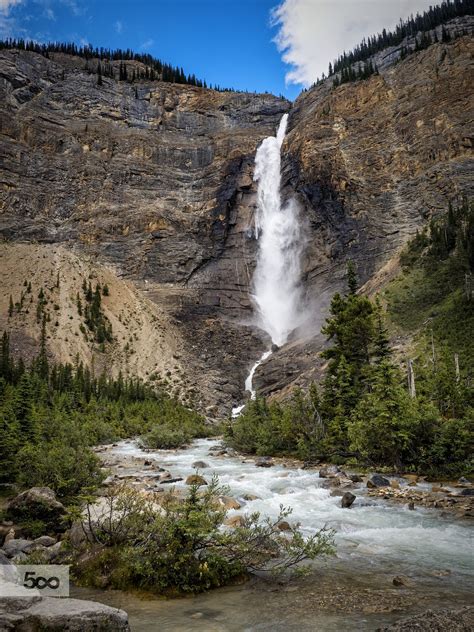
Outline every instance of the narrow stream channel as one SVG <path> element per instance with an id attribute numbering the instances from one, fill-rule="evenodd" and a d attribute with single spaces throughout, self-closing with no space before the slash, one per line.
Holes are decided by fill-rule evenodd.
<path id="1" fill-rule="evenodd" d="M 442 516 L 437 511 L 418 508 L 413 512 L 401 505 L 393 505 L 368 497 L 363 485 L 354 490 L 357 498 L 351 509 L 341 509 L 339 496 L 332 496 L 316 472 L 277 465 L 269 468 L 256 467 L 253 459 L 211 455 L 208 450 L 217 442 L 209 440 L 198 440 L 185 450 L 144 452 L 132 441 L 123 442 L 110 451 L 109 455 L 128 463 L 137 456 L 136 475 L 145 474 L 141 459 L 151 459 L 170 470 L 173 476 L 186 476 L 195 472 L 192 465 L 198 459 L 210 466 L 199 471 L 207 479 L 216 473 L 221 483 L 229 486 L 231 494 L 241 502 L 242 509 L 230 511 L 228 516 L 258 510 L 262 515 L 277 516 L 280 505 L 294 508 L 290 521 L 299 523 L 307 535 L 326 525 L 337 530 L 337 558 L 315 562 L 313 573 L 306 578 L 284 585 L 258 580 L 191 598 L 176 600 L 143 600 L 122 593 L 75 589 L 75 595 L 122 607 L 129 612 L 132 630 L 170 632 L 203 630 L 207 632 L 315 630 L 323 632 L 358 630 L 370 630 L 421 610 L 461 606 L 470 603 L 474 585 L 474 564 L 470 522 Z M 409 587 L 396 588 L 392 581 L 397 574 L 409 578 Z M 242 497 L 248 494 L 257 496 L 257 500 L 245 501 Z"/>

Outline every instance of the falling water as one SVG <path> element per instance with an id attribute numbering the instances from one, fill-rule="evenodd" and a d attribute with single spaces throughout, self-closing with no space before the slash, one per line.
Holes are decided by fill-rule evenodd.
<path id="1" fill-rule="evenodd" d="M 274 344 L 281 346 L 287 341 L 289 334 L 303 322 L 304 318 L 303 300 L 301 284 L 301 257 L 304 240 L 301 234 L 297 203 L 293 198 L 282 206 L 280 190 L 281 178 L 281 148 L 284 138 L 289 114 L 283 114 L 276 137 L 267 137 L 259 147 L 256 154 L 254 179 L 258 182 L 258 203 L 255 221 L 255 234 L 259 244 L 257 263 L 253 281 L 253 297 L 257 310 L 260 327 L 269 334 Z"/>
<path id="2" fill-rule="evenodd" d="M 256 269 L 253 278 L 253 300 L 257 310 L 259 326 L 270 335 L 273 344 L 280 346 L 286 342 L 290 333 L 303 323 L 305 317 L 301 284 L 301 256 L 304 243 L 304 239 L 301 233 L 296 201 L 292 199 L 282 206 L 280 190 L 281 182 L 281 148 L 285 135 L 289 114 L 284 114 L 280 122 L 276 136 L 266 137 L 256 151 L 254 180 L 258 181 L 257 202 L 257 211 L 255 219 L 255 235 L 259 245 Z M 258 366 L 272 354 L 271 350 L 265 352 L 253 366 L 245 382 L 245 388 L 254 400 L 253 376 Z M 234 417 L 239 415 L 244 406 L 238 406 L 231 411 Z"/>

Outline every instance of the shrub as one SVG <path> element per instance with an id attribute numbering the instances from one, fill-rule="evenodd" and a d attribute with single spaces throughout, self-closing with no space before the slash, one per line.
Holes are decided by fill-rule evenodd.
<path id="1" fill-rule="evenodd" d="M 167 426 L 155 425 L 151 431 L 141 437 L 139 441 L 142 447 L 152 449 L 171 449 L 184 447 L 191 439 L 191 435 L 185 432 L 181 429 Z"/>
<path id="2" fill-rule="evenodd" d="M 26 444 L 17 455 L 19 473 L 18 478 L 19 484 L 26 487 L 39 486 L 47 486 L 54 490 L 60 498 L 70 500 L 88 488 L 95 488 L 104 479 L 104 474 L 100 467 L 100 462 L 98 458 L 88 447 L 67 445 L 59 441 L 50 443 Z"/>
<path id="3" fill-rule="evenodd" d="M 77 561 L 76 574 L 81 583 L 104 584 L 104 576 L 109 587 L 122 589 L 133 588 L 164 594 L 177 593 L 194 593 L 226 584 L 253 571 L 280 573 L 292 568 L 301 568 L 300 564 L 319 555 L 331 555 L 334 551 L 334 533 L 324 529 L 305 539 L 296 527 L 283 535 L 277 524 L 292 512 L 282 507 L 276 520 L 262 520 L 257 512 L 245 517 L 241 526 L 233 530 L 221 529 L 227 512 L 218 504 L 218 497 L 229 492 L 214 479 L 204 491 L 197 486 L 191 486 L 185 498 L 179 499 L 170 494 L 159 512 L 152 503 L 125 486 L 110 490 L 102 516 L 92 519 L 97 513 L 88 505 L 89 522 L 87 526 L 89 541 L 73 553 Z"/>

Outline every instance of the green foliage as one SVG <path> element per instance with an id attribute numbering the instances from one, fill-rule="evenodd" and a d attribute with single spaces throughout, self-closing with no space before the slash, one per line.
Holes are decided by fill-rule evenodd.
<path id="1" fill-rule="evenodd" d="M 294 392 L 290 401 L 284 405 L 275 402 L 269 403 L 263 398 L 258 397 L 249 402 L 237 420 L 228 425 L 226 432 L 226 439 L 228 443 L 238 450 L 249 453 L 262 455 L 269 454 L 294 454 L 300 458 L 305 459 L 314 451 L 322 437 L 323 429 L 319 409 L 319 396 L 317 388 L 314 384 L 306 397 L 299 389 Z"/>
<path id="2" fill-rule="evenodd" d="M 366 38 L 350 52 L 345 52 L 329 66 L 328 77 L 337 72 L 334 82 L 335 86 L 345 82 L 365 78 L 377 70 L 370 58 L 378 52 L 392 46 L 400 46 L 406 38 L 414 38 L 413 47 L 401 46 L 401 52 L 400 56 L 402 59 L 412 52 L 422 50 L 437 42 L 438 38 L 436 31 L 431 35 L 430 31 L 454 18 L 472 14 L 472 0 L 446 0 L 436 6 L 431 6 L 423 14 L 418 13 L 404 21 L 400 21 L 392 32 L 382 29 L 382 33 Z M 442 25 L 442 42 L 450 42 L 450 35 Z M 469 33 L 460 29 L 457 34 Z"/>
<path id="3" fill-rule="evenodd" d="M 21 361 L 15 363 L 11 355 L 9 335 L 3 334 L 0 356 L 0 481 L 5 482 L 17 482 L 21 485 L 49 486 L 63 499 L 71 503 L 87 489 L 97 487 L 102 478 L 99 461 L 89 446 L 145 433 L 163 427 L 168 434 L 176 433 L 191 438 L 208 434 L 202 417 L 164 394 L 156 391 L 137 379 L 124 379 L 120 373 L 117 379 L 108 378 L 104 374 L 97 378 L 81 362 L 75 365 L 48 364 L 45 347 L 27 370 Z"/>
<path id="4" fill-rule="evenodd" d="M 120 81 L 156 80 L 190 85 L 207 88 L 206 81 L 202 81 L 193 74 L 185 75 L 183 68 L 173 66 L 153 57 L 149 54 L 143 53 L 136 53 L 129 49 L 117 49 L 95 48 L 89 44 L 82 46 L 78 46 L 74 43 L 65 43 L 55 42 L 41 43 L 31 40 L 9 38 L 0 41 L 0 49 L 16 49 L 30 51 L 48 57 L 50 53 L 61 53 L 86 59 L 86 69 L 91 73 L 97 72 L 97 85 L 102 86 L 104 76 Z M 136 63 L 131 73 L 127 67 L 126 61 L 140 62 L 146 67 L 135 72 Z M 98 64 L 88 65 L 91 59 L 98 60 Z M 117 74 L 116 70 L 117 66 L 111 62 L 120 61 Z M 216 86 L 216 90 L 221 89 Z"/>
<path id="5" fill-rule="evenodd" d="M 411 398 L 402 384 L 402 377 L 398 369 L 392 366 L 389 361 L 383 360 L 373 372 L 371 382 L 371 389 L 360 399 L 350 417 L 348 433 L 352 448 L 367 462 L 377 465 L 388 464 L 399 469 L 405 466 L 419 462 L 425 446 L 432 443 L 434 430 L 438 420 L 438 414 L 435 408 L 417 399 Z"/>
<path id="6" fill-rule="evenodd" d="M 102 308 L 101 287 L 98 283 L 93 292 L 91 282 L 87 286 L 84 280 L 83 287 L 83 291 L 86 302 L 84 310 L 85 323 L 94 336 L 95 341 L 101 345 L 107 342 L 113 342 L 112 326 L 110 322 L 103 312 Z M 82 312 L 82 306 L 79 300 L 77 301 L 78 311 Z"/>
<path id="7" fill-rule="evenodd" d="M 288 534 L 282 535 L 277 525 L 283 519 L 289 517 L 290 511 L 282 508 L 276 520 L 261 520 L 259 513 L 245 516 L 242 526 L 232 530 L 222 529 L 226 513 L 217 500 L 229 491 L 219 485 L 215 478 L 205 489 L 192 485 L 185 498 L 179 499 L 170 494 L 163 504 L 161 511 L 157 511 L 153 504 L 124 486 L 110 491 L 102 517 L 90 519 L 88 525 L 89 541 L 74 554 L 78 562 L 76 573 L 79 582 L 93 584 L 99 577 L 103 588 L 104 577 L 110 587 L 122 589 L 132 588 L 161 594 L 194 593 L 227 584 L 253 570 L 281 572 L 322 555 L 331 555 L 334 550 L 333 532 L 323 529 L 305 539 L 295 526 Z M 89 506 L 87 514 L 95 516 L 93 508 Z"/>

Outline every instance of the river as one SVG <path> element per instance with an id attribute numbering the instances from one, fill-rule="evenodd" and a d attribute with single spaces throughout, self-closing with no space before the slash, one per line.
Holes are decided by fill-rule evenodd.
<path id="1" fill-rule="evenodd" d="M 278 464 L 269 468 L 256 467 L 253 459 L 210 454 L 208 450 L 216 444 L 216 440 L 198 440 L 185 450 L 144 452 L 132 441 L 125 441 L 110 449 L 107 454 L 134 468 L 137 478 L 150 472 L 142 465 L 145 457 L 166 468 L 175 476 L 184 477 L 195 472 L 191 464 L 199 459 L 209 466 L 199 472 L 208 479 L 215 473 L 242 505 L 242 509 L 229 511 L 229 516 L 244 512 L 257 511 L 266 516 L 277 516 L 280 505 L 294 508 L 289 521 L 299 522 L 304 533 L 311 534 L 324 525 L 336 529 L 337 554 L 335 558 L 315 561 L 311 576 L 282 584 L 258 578 L 244 585 L 217 590 L 196 597 L 174 600 L 147 600 L 115 591 L 108 592 L 74 588 L 75 596 L 93 599 L 126 609 L 134 632 L 204 631 L 209 632 L 315 630 L 323 632 L 358 630 L 374 630 L 405 615 L 429 608 L 454 607 L 470 603 L 474 584 L 474 561 L 472 551 L 472 534 L 469 521 L 441 515 L 439 511 L 417 508 L 414 512 L 401 505 L 391 505 L 382 500 L 370 498 L 361 484 L 354 492 L 358 498 L 350 509 L 341 509 L 339 496 L 333 496 L 316 471 Z M 394 576 L 407 576 L 409 586 L 396 588 L 392 582 Z M 244 501 L 242 497 L 248 494 L 258 496 L 256 500 Z M 185 486 L 184 480 L 175 486 Z"/>

